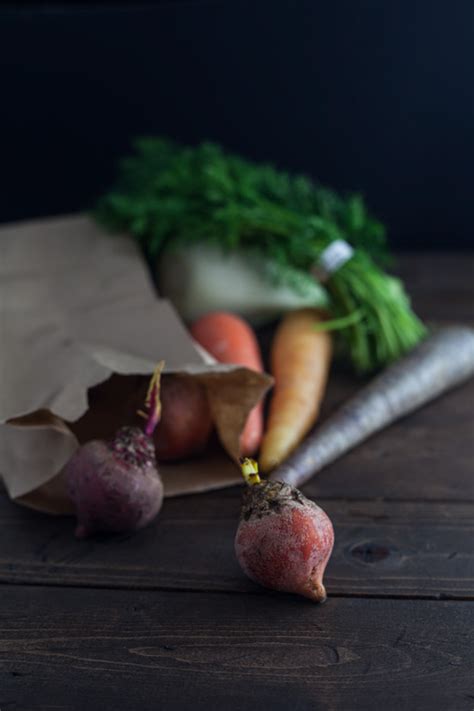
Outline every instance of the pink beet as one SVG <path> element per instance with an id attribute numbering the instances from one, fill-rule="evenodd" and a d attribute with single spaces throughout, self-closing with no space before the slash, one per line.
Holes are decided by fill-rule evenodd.
<path id="1" fill-rule="evenodd" d="M 97 531 L 106 531 L 117 532 L 139 529 L 153 520 L 161 508 L 163 496 L 163 486 L 157 468 L 153 441 L 138 428 L 134 427 L 120 428 L 111 442 L 96 440 L 87 443 L 79 448 L 66 467 L 66 483 L 68 493 L 75 505 L 78 522 L 75 534 L 79 538 L 84 538 Z"/>
<path id="2" fill-rule="evenodd" d="M 141 528 L 153 520 L 161 508 L 163 497 L 163 485 L 158 472 L 152 435 L 160 416 L 159 381 L 162 363 L 152 378 L 147 399 L 148 412 L 145 433 L 139 427 L 121 427 L 111 441 L 93 440 L 80 447 L 67 464 L 64 471 L 68 493 L 75 506 L 78 522 L 75 533 L 78 538 L 84 538 L 97 531 L 123 532 Z"/>
<path id="3" fill-rule="evenodd" d="M 242 470 L 249 486 L 245 490 L 240 521 L 235 540 L 236 555 L 242 569 L 250 579 L 268 588 L 302 595 L 315 601 L 322 602 L 326 599 L 326 591 L 323 582 L 323 575 L 334 545 L 334 533 L 331 521 L 323 510 L 307 498 L 298 490 L 287 484 L 260 480 L 255 462 L 243 459 Z"/>

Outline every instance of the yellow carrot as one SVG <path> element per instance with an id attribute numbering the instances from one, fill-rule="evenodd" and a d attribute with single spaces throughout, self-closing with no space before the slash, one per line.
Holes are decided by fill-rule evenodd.
<path id="1" fill-rule="evenodd" d="M 271 401 L 266 431 L 263 438 L 260 454 L 260 466 L 263 471 L 268 472 L 283 461 L 298 445 L 316 421 L 325 390 L 332 352 L 332 340 L 329 332 L 316 330 L 317 323 L 323 320 L 320 311 L 308 308 L 292 312 L 284 317 L 277 330 L 271 348 L 271 369 L 275 380 L 274 393 Z"/>

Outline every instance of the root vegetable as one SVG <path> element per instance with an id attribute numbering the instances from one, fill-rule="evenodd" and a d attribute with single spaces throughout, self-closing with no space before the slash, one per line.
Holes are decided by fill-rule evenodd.
<path id="1" fill-rule="evenodd" d="M 162 505 L 163 487 L 157 468 L 152 436 L 160 415 L 159 383 L 162 364 L 159 365 L 152 379 L 147 400 L 148 412 L 144 433 L 139 427 L 121 427 L 111 441 L 93 440 L 81 446 L 66 465 L 64 472 L 68 493 L 75 506 L 78 521 L 75 534 L 80 539 L 99 531 L 121 532 L 142 528 L 155 518 Z"/>
<path id="2" fill-rule="evenodd" d="M 256 463 L 252 460 L 247 459 L 242 461 L 242 472 L 248 484 L 244 496 L 240 521 L 235 540 L 235 552 L 241 567 L 248 577 L 267 588 L 298 594 L 318 602 L 325 602 L 326 592 L 323 582 L 323 575 L 334 545 L 334 533 L 332 524 L 325 512 L 296 489 L 285 483 L 264 481 L 260 480 Z"/>
<path id="3" fill-rule="evenodd" d="M 255 259 L 255 255 L 245 249 L 233 251 L 225 250 L 214 244 L 200 243 L 181 246 L 172 244 L 161 252 L 157 265 L 157 280 L 160 294 L 172 302 L 184 320 L 191 322 L 218 308 L 225 311 L 238 314 L 255 327 L 270 323 L 285 312 L 306 306 L 328 307 L 329 302 L 328 295 L 324 288 L 309 274 L 287 267 L 284 272 L 286 281 L 276 279 L 274 264 L 266 260 Z"/>
<path id="4" fill-rule="evenodd" d="M 193 323 L 191 327 L 191 334 L 196 341 L 220 362 L 245 366 L 259 372 L 263 372 L 263 364 L 259 346 L 255 335 L 251 327 L 241 318 L 233 314 L 225 312 L 212 312 L 202 317 Z M 260 444 L 263 432 L 263 403 L 259 402 L 250 412 L 240 438 L 240 449 L 243 456 L 254 454 L 257 450 Z"/>
<path id="5" fill-rule="evenodd" d="M 158 461 L 174 460 L 188 457 L 201 453 L 207 445 L 213 425 L 205 390 L 201 383 L 185 374 L 166 374 L 162 376 L 161 391 L 162 417 L 157 426 L 153 437 Z"/>
<path id="6" fill-rule="evenodd" d="M 275 380 L 273 396 L 271 400 L 267 426 L 262 442 L 259 460 L 262 471 L 268 472 L 283 461 L 298 445 L 316 421 L 325 390 L 332 353 L 332 340 L 329 332 L 316 330 L 316 325 L 322 321 L 321 312 L 315 309 L 301 309 L 286 315 L 277 329 L 271 348 L 271 370 Z"/>
<path id="7" fill-rule="evenodd" d="M 474 330 L 466 327 L 454 326 L 440 329 L 408 355 L 384 371 L 318 429 L 315 434 L 307 439 L 293 455 L 272 473 L 270 479 L 286 482 L 294 486 L 300 486 L 325 466 L 376 432 L 474 375 Z"/>

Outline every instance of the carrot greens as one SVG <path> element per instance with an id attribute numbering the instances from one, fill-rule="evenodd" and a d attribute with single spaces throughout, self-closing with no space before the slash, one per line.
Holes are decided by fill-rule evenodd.
<path id="1" fill-rule="evenodd" d="M 164 138 L 142 138 L 135 142 L 136 153 L 122 161 L 116 186 L 100 200 L 96 213 L 97 219 L 110 228 L 130 231 L 149 259 L 155 262 L 159 254 L 172 244 L 190 245 L 204 242 L 219 245 L 222 249 L 244 251 L 271 264 L 272 280 L 286 284 L 291 274 L 293 288 L 303 290 L 308 287 L 308 278 L 328 246 L 339 238 L 348 241 L 355 250 L 351 259 L 327 278 L 324 285 L 329 295 L 331 318 L 340 321 L 338 335 L 340 348 L 359 372 L 370 371 L 396 359 L 419 342 L 425 334 L 425 328 L 410 309 L 409 300 L 400 282 L 381 271 L 389 261 L 384 226 L 369 214 L 360 195 L 344 197 L 316 185 L 306 177 L 290 175 L 269 165 L 258 165 L 226 153 L 217 144 L 205 143 L 196 147 L 182 147 Z M 298 271 L 303 276 L 300 280 L 293 278 Z"/>

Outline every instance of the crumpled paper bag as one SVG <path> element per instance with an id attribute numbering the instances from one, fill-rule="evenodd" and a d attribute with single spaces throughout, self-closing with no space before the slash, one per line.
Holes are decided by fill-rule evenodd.
<path id="1" fill-rule="evenodd" d="M 165 360 L 165 372 L 185 373 L 203 382 L 221 445 L 200 458 L 160 466 L 166 496 L 193 493 L 239 483 L 241 476 L 235 462 L 238 455 L 238 439 L 249 411 L 271 384 L 271 377 L 245 368 L 218 364 L 192 340 L 170 303 L 157 297 L 137 246 L 129 237 L 106 234 L 86 216 L 70 216 L 2 226 L 0 230 L 0 476 L 12 500 L 49 513 L 70 513 L 71 506 L 65 492 L 62 469 L 81 442 L 102 435 L 96 429 L 111 430 L 118 412 L 138 380 L 150 376 L 158 360 Z M 80 423 L 87 419 L 89 394 L 106 382 L 113 397 L 110 408 L 81 428 Z"/>

